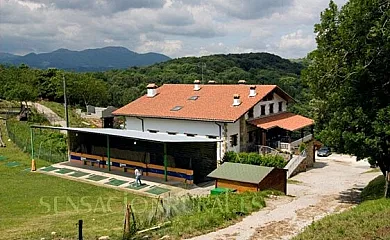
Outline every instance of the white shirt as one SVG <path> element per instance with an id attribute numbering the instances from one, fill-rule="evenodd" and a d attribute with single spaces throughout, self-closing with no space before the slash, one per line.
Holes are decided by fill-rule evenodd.
<path id="1" fill-rule="evenodd" d="M 139 169 L 136 169 L 135 172 L 135 176 L 141 176 L 141 173 Z"/>

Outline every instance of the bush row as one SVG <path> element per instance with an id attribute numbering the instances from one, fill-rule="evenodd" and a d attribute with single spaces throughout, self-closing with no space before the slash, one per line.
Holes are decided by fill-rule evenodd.
<path id="1" fill-rule="evenodd" d="M 284 168 L 287 163 L 282 156 L 276 155 L 263 155 L 256 153 L 245 153 L 247 152 L 236 153 L 232 151 L 226 152 L 223 158 L 223 162 L 228 162 L 239 163 L 257 165 L 271 167 Z"/>

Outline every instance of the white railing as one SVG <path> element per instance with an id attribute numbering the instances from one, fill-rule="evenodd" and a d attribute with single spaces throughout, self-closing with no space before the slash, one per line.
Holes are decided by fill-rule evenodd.
<path id="1" fill-rule="evenodd" d="M 291 145 L 288 143 L 280 142 L 280 148 L 282 151 L 286 151 L 291 152 Z"/>
<path id="2" fill-rule="evenodd" d="M 303 161 L 306 157 L 306 151 L 304 151 L 299 155 L 295 155 L 288 163 L 288 164 L 283 168 L 287 170 L 287 179 L 290 178 L 290 177 L 296 169 Z"/>
<path id="3" fill-rule="evenodd" d="M 312 140 L 313 136 L 314 135 L 310 134 L 306 136 L 305 136 L 302 138 L 290 143 L 291 147 L 292 148 L 297 147 L 303 142 L 307 142 L 311 140 Z"/>

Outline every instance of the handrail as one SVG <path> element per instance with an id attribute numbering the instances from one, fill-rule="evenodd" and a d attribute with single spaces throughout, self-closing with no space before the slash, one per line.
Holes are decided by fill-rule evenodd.
<path id="1" fill-rule="evenodd" d="M 305 149 L 302 153 L 293 157 L 284 168 L 285 169 L 287 170 L 287 179 L 289 178 L 296 169 L 303 161 L 305 159 L 306 159 L 307 154 Z"/>

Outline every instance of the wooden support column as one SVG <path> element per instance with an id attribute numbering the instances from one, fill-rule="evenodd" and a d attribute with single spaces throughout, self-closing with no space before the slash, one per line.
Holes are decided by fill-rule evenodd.
<path id="1" fill-rule="evenodd" d="M 262 130 L 262 134 L 261 132 L 262 136 L 262 145 L 265 146 L 266 146 L 266 130 Z"/>
<path id="2" fill-rule="evenodd" d="M 110 142 L 109 135 L 107 135 L 107 159 L 108 171 L 111 171 L 111 167 L 110 156 Z"/>
<path id="3" fill-rule="evenodd" d="M 164 143 L 164 177 L 165 181 L 169 180 L 167 178 L 167 146 L 165 142 Z"/>
<path id="4" fill-rule="evenodd" d="M 301 138 L 303 142 L 304 134 L 304 128 L 302 128 L 301 131 Z"/>

